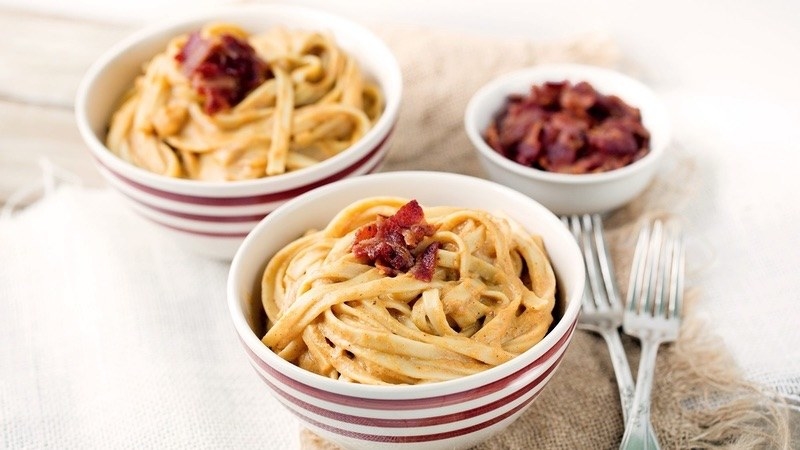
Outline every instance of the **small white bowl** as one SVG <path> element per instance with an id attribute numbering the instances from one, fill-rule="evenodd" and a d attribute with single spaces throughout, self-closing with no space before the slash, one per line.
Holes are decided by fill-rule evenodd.
<path id="1" fill-rule="evenodd" d="M 554 374 L 574 333 L 581 304 L 584 282 L 584 267 L 581 254 L 572 235 L 557 217 L 534 200 L 509 188 L 487 180 L 450 173 L 428 172 L 387 172 L 339 181 L 311 191 L 284 204 L 258 224 L 245 240 L 232 261 L 227 285 L 228 305 L 236 331 L 253 368 L 271 393 L 309 429 L 347 449 L 459 449 L 472 447 L 505 428 L 525 411 Z M 366 385 L 330 379 L 302 369 L 279 357 L 263 344 L 256 332 L 264 319 L 260 298 L 260 283 L 265 266 L 274 253 L 310 228 L 323 228 L 342 208 L 359 199 L 383 195 L 417 199 L 423 206 L 446 205 L 505 212 L 529 231 L 541 235 L 557 276 L 557 297 L 554 323 L 544 339 L 514 359 L 486 371 L 452 380 L 427 384 L 390 386 Z"/>
<path id="2" fill-rule="evenodd" d="M 191 250 L 217 258 L 230 259 L 246 235 L 260 220 L 283 202 L 318 186 L 340 179 L 372 172 L 378 169 L 388 151 L 401 100 L 402 80 L 400 68 L 389 48 L 372 32 L 353 22 L 331 14 L 307 8 L 279 5 L 239 5 L 227 7 L 141 30 L 116 45 L 96 61 L 85 75 L 78 89 L 75 108 L 78 128 L 92 155 L 98 169 L 110 185 L 122 195 L 134 209 Z M 260 32 L 276 26 L 331 32 L 339 45 L 356 59 L 365 73 L 377 82 L 385 98 L 385 108 L 381 117 L 367 134 L 350 148 L 335 156 L 308 168 L 284 174 L 246 181 L 212 182 L 172 178 L 149 172 L 126 162 L 108 150 L 104 143 L 105 134 L 112 113 L 123 95 L 130 87 L 146 61 L 166 48 L 168 42 L 174 37 L 194 30 L 211 21 L 224 21 L 234 23 L 253 33 Z"/>
<path id="3" fill-rule="evenodd" d="M 609 69 L 573 64 L 556 64 L 531 67 L 503 75 L 491 81 L 474 94 L 467 106 L 464 119 L 466 133 L 476 150 L 483 167 L 491 179 L 511 187 L 532 197 L 557 214 L 577 214 L 603 212 L 615 209 L 629 202 L 643 191 L 651 181 L 670 139 L 670 126 L 666 109 L 652 90 L 637 80 Z M 508 96 L 512 94 L 528 95 L 532 85 L 566 80 L 575 83 L 586 80 L 599 92 L 608 95 L 616 95 L 630 105 L 640 109 L 643 124 L 651 133 L 650 152 L 639 160 L 625 167 L 601 173 L 581 174 L 566 174 L 549 172 L 528 167 L 504 157 L 489 146 L 484 139 L 483 134 L 493 119 L 503 107 Z"/>

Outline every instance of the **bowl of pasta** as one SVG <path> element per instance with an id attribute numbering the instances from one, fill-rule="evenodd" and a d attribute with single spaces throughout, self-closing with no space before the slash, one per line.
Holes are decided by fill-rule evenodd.
<path id="1" fill-rule="evenodd" d="M 259 220 L 288 199 L 329 182 L 376 171 L 387 154 L 398 113 L 402 87 L 401 71 L 391 51 L 375 34 L 357 23 L 322 11 L 287 5 L 234 5 L 148 27 L 113 46 L 88 69 L 77 91 L 75 112 L 78 128 L 105 180 L 140 214 L 190 249 L 217 258 L 230 259 L 245 236 Z"/>
<path id="2" fill-rule="evenodd" d="M 546 64 L 517 70 L 500 76 L 485 85 L 473 95 L 465 111 L 464 120 L 465 130 L 489 178 L 527 194 L 558 214 L 602 213 L 621 207 L 635 198 L 649 185 L 655 174 L 670 139 L 669 121 L 666 109 L 652 89 L 634 78 L 609 69 L 575 64 Z"/>
<path id="3" fill-rule="evenodd" d="M 446 449 L 469 448 L 498 433 L 521 415 L 555 374 L 575 331 L 585 277 L 581 254 L 571 234 L 556 216 L 531 198 L 492 181 L 452 173 L 403 171 L 367 175 L 325 185 L 287 202 L 261 221 L 242 243 L 230 266 L 227 290 L 228 304 L 235 329 L 253 368 L 268 390 L 312 432 L 346 449 L 403 448 Z"/>

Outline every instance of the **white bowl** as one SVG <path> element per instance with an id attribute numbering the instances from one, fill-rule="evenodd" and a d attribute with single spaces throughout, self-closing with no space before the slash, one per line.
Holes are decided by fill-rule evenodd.
<path id="1" fill-rule="evenodd" d="M 342 178 L 360 175 L 377 170 L 388 151 L 393 129 L 398 117 L 402 86 L 401 70 L 391 51 L 374 33 L 353 22 L 324 12 L 299 7 L 272 5 L 241 5 L 228 7 L 141 30 L 113 47 L 93 64 L 82 80 L 76 98 L 76 117 L 79 131 L 87 144 L 99 170 L 109 184 L 124 196 L 135 210 L 189 248 L 203 254 L 230 260 L 246 235 L 259 220 L 285 201 L 313 188 Z M 110 152 L 104 144 L 105 133 L 112 113 L 124 92 L 129 89 L 145 62 L 166 48 L 168 41 L 178 35 L 192 31 L 211 21 L 225 21 L 237 24 L 254 34 L 278 26 L 331 32 L 339 45 L 356 59 L 365 73 L 376 81 L 385 96 L 385 108 L 381 117 L 367 134 L 350 148 L 331 158 L 305 169 L 254 180 L 223 182 L 209 182 L 173 178 L 152 173 L 128 163 Z"/>
<path id="2" fill-rule="evenodd" d="M 575 214 L 605 212 L 622 206 L 640 194 L 651 181 L 670 139 L 670 127 L 666 109 L 652 90 L 637 80 L 609 69 L 573 64 L 539 65 L 503 75 L 491 81 L 474 94 L 467 106 L 464 119 L 466 132 L 476 150 L 483 167 L 491 179 L 511 187 L 532 197 L 557 214 Z M 650 152 L 639 160 L 627 166 L 606 172 L 586 174 L 566 174 L 549 172 L 528 167 L 504 157 L 489 146 L 482 135 L 494 117 L 503 107 L 509 94 L 527 95 L 532 85 L 549 81 L 556 82 L 565 80 L 575 83 L 586 80 L 599 92 L 608 95 L 616 95 L 630 105 L 640 109 L 643 124 L 651 133 Z"/>
<path id="3" fill-rule="evenodd" d="M 584 267 L 581 254 L 572 235 L 557 217 L 529 197 L 491 181 L 450 173 L 428 172 L 388 172 L 339 181 L 311 191 L 281 206 L 259 223 L 245 240 L 232 261 L 227 287 L 228 303 L 235 329 L 253 367 L 270 392 L 308 428 L 331 441 L 349 449 L 459 449 L 474 446 L 505 428 L 525 411 L 554 374 L 574 333 L 580 308 L 584 282 Z M 541 235 L 557 276 L 558 289 L 553 326 L 543 340 L 512 360 L 483 372 L 448 381 L 417 385 L 380 386 L 359 384 L 330 379 L 302 369 L 279 357 L 263 344 L 254 330 L 264 321 L 260 298 L 260 281 L 267 261 L 275 252 L 310 228 L 322 228 L 342 208 L 361 198 L 382 195 L 398 196 L 417 199 L 424 206 L 447 205 L 505 212 L 529 231 Z"/>

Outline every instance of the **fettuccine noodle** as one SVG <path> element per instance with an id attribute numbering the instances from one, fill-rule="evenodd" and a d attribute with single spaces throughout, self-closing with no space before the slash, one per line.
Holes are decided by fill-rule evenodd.
<path id="1" fill-rule="evenodd" d="M 268 321 L 263 343 L 283 358 L 303 368 L 327 377 L 366 384 L 416 384 L 440 381 L 472 374 L 506 362 L 533 346 L 545 336 L 553 320 L 556 286 L 554 272 L 540 237 L 529 233 L 511 219 L 479 210 L 440 206 L 423 208 L 426 222 L 436 227 L 435 232 L 419 244 L 418 250 L 437 240 L 440 245 L 431 282 L 421 281 L 408 272 L 389 277 L 376 267 L 358 260 L 351 251 L 357 229 L 375 220 L 377 215 L 390 216 L 409 200 L 392 197 L 372 197 L 354 203 L 344 209 L 322 230 L 310 231 L 282 249 L 269 261 L 262 278 L 262 302 Z"/>
<path id="2" fill-rule="evenodd" d="M 382 94 L 376 85 L 364 78 L 355 60 L 335 44 L 333 37 L 325 33 L 276 28 L 260 34 L 251 35 L 233 24 L 214 23 L 200 29 L 201 37 L 212 39 L 227 35 L 246 41 L 268 65 L 271 76 L 230 109 L 209 115 L 202 107 L 204 99 L 193 87 L 189 78 L 182 72 L 176 57 L 190 37 L 184 35 L 174 38 L 163 53 L 155 55 L 111 119 L 107 140 L 108 148 L 123 159 L 157 174 L 201 180 L 241 180 L 276 175 L 310 166 L 339 153 L 361 138 L 381 115 L 383 108 Z"/>

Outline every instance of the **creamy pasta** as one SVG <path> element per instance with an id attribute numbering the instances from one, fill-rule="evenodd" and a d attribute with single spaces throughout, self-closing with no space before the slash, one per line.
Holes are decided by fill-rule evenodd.
<path id="1" fill-rule="evenodd" d="M 276 175 L 310 166 L 339 153 L 361 138 L 382 114 L 383 98 L 378 87 L 363 76 L 356 61 L 336 44 L 332 36 L 326 33 L 278 28 L 251 35 L 233 24 L 211 23 L 195 33 L 178 36 L 171 41 L 165 51 L 151 59 L 111 119 L 106 144 L 111 151 L 133 164 L 158 174 L 201 180 L 241 180 Z"/>
<path id="2" fill-rule="evenodd" d="M 311 231 L 278 251 L 269 261 L 262 278 L 262 302 L 268 321 L 263 343 L 285 359 L 305 369 L 327 377 L 366 384 L 417 384 L 445 380 L 472 374 L 506 362 L 533 346 L 544 337 L 552 323 L 556 289 L 555 274 L 540 238 L 525 231 L 510 218 L 480 210 L 441 206 L 421 208 L 425 217 L 419 224 L 401 228 L 386 225 L 415 202 L 393 197 L 372 197 L 353 203 L 341 211 L 324 229 Z M 399 240 L 406 243 L 412 258 L 404 272 L 364 258 Z M 426 278 L 424 267 L 425 255 L 434 255 Z M 395 260 L 398 252 L 390 250 L 386 260 Z M 380 227 L 396 230 L 394 236 Z M 364 242 L 374 246 L 365 249 Z"/>

